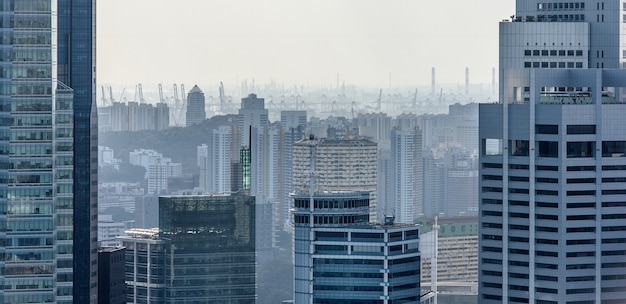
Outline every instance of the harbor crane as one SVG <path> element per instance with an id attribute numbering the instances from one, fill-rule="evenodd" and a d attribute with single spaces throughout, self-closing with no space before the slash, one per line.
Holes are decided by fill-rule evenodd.
<path id="1" fill-rule="evenodd" d="M 377 101 L 377 105 L 378 111 L 381 111 L 381 107 L 382 93 L 382 87 L 379 92 L 379 96 Z"/>
<path id="2" fill-rule="evenodd" d="M 140 82 L 137 86 L 137 92 L 139 99 L 140 103 L 145 103 L 145 101 L 142 89 L 142 85 Z"/>
<path id="3" fill-rule="evenodd" d="M 220 103 L 219 110 L 222 115 L 224 112 L 224 108 L 226 101 L 226 100 L 224 92 L 224 87 L 222 82 L 220 82 L 219 91 L 219 95 Z"/>
<path id="4" fill-rule="evenodd" d="M 162 85 L 160 82 L 158 85 L 159 95 L 159 99 L 160 103 L 165 103 L 165 99 L 164 98 Z"/>

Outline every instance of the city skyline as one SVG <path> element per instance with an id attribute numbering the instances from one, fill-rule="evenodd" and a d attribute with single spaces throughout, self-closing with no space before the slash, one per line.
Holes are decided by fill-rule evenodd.
<path id="1" fill-rule="evenodd" d="M 114 84 L 143 83 L 155 83 L 219 84 L 220 80 L 227 84 L 238 84 L 244 80 L 266 83 L 273 81 L 290 85 L 333 86 L 337 84 L 383 86 L 425 85 L 430 83 L 432 66 L 437 69 L 437 82 L 444 84 L 464 84 L 465 68 L 470 68 L 470 83 L 490 83 L 492 68 L 497 67 L 497 23 L 514 13 L 514 1 L 487 1 L 418 2 L 402 1 L 387 3 L 383 6 L 373 1 L 353 1 L 318 3 L 299 1 L 272 0 L 257 3 L 244 1 L 214 2 L 190 0 L 175 6 L 163 0 L 141 0 L 131 1 L 112 0 L 98 2 L 98 82 Z"/>

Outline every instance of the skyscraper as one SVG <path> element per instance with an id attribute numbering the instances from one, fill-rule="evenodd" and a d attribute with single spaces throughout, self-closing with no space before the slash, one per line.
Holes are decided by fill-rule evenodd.
<path id="1" fill-rule="evenodd" d="M 97 160 L 97 119 L 95 101 L 95 1 L 37 1 L 13 0 L 0 3 L 0 35 L 0 106 L 1 130 L 4 135 L 0 141 L 0 174 L 3 178 L 0 187 L 0 205 L 4 206 L 0 222 L 1 230 L 0 237 L 7 240 L 0 249 L 5 258 L 0 264 L 0 278 L 3 282 L 0 298 L 6 303 L 41 302 L 72 303 L 97 303 Z"/>
<path id="2" fill-rule="evenodd" d="M 205 100 L 205 96 L 201 89 L 196 85 L 189 91 L 187 97 L 186 122 L 187 127 L 192 125 L 201 123 L 206 119 Z"/>
<path id="3" fill-rule="evenodd" d="M 254 197 L 243 195 L 228 195 L 190 196 L 163 196 L 159 198 L 159 227 L 154 229 L 132 229 L 127 231 L 128 236 L 120 237 L 126 247 L 126 280 L 129 284 L 127 303 L 256 303 L 255 212 Z"/>
<path id="4" fill-rule="evenodd" d="M 315 167 L 317 174 L 314 191 L 369 191 L 370 220 L 381 222 L 376 213 L 377 199 L 377 144 L 368 139 L 358 137 L 335 139 L 337 138 L 317 138 L 312 136 L 293 143 L 292 166 L 292 188 L 295 193 L 308 192 L 310 176 L 309 165 L 311 161 L 310 146 L 316 145 Z"/>
<path id="5" fill-rule="evenodd" d="M 411 130 L 402 130 L 395 128 L 390 133 L 391 144 L 390 169 L 390 188 L 388 192 L 389 196 L 385 210 L 385 215 L 395 215 L 397 222 L 402 223 L 412 224 L 417 214 L 422 213 L 422 200 L 423 196 L 422 171 L 423 164 L 422 155 L 422 140 L 421 131 L 418 127 Z"/>
<path id="6" fill-rule="evenodd" d="M 319 303 L 420 303 L 420 271 L 419 226 L 407 224 L 395 224 L 391 219 L 383 225 L 369 223 L 369 193 L 365 191 L 333 191 L 314 193 L 298 193 L 294 197 L 294 304 Z"/>
<path id="7" fill-rule="evenodd" d="M 624 62 L 622 40 L 623 5 L 622 1 L 553 3 L 534 1 L 519 1 L 513 22 L 500 22 L 500 103 L 480 105 L 480 182 L 479 295 L 481 303 L 626 303 L 626 241 L 624 237 L 626 212 L 624 184 L 626 177 L 626 121 L 626 99 L 623 93 L 626 86 L 626 70 L 619 70 Z"/>

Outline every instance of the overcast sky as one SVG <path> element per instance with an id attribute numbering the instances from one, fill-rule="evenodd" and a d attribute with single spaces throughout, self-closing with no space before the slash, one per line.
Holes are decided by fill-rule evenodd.
<path id="1" fill-rule="evenodd" d="M 463 83 L 465 66 L 470 68 L 471 83 L 491 83 L 491 68 L 498 65 L 498 22 L 514 13 L 514 0 L 455 0 L 439 1 L 417 0 L 246 0 L 104 0 L 97 2 L 97 81 L 103 84 L 136 83 L 234 83 L 254 78 L 257 83 L 266 83 L 273 80 L 279 83 L 309 85 L 334 85 L 338 74 L 341 81 L 351 85 L 388 86 L 390 77 L 392 86 L 430 84 L 431 67 L 437 68 L 437 81 L 441 83 Z"/>

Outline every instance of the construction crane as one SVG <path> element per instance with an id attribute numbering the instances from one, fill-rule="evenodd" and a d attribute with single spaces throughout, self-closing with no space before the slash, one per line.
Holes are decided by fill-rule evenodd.
<path id="1" fill-rule="evenodd" d="M 160 82 L 158 85 L 159 95 L 159 99 L 160 103 L 165 103 L 165 99 L 164 98 L 162 85 Z"/>
<path id="2" fill-rule="evenodd" d="M 105 94 L 105 90 L 104 86 L 101 86 L 102 92 L 102 105 L 105 106 L 107 105 L 107 100 Z"/>
<path id="3" fill-rule="evenodd" d="M 119 100 L 120 102 L 124 102 L 125 100 L 125 98 L 124 97 L 126 92 L 126 88 L 123 88 L 123 90 L 120 96 Z"/>
<path id="4" fill-rule="evenodd" d="M 110 98 L 108 99 L 112 102 L 111 103 L 115 102 L 115 99 L 113 98 L 112 87 L 110 86 L 108 86 L 109 94 Z"/>
<path id="5" fill-rule="evenodd" d="M 180 101 L 178 93 L 178 89 L 177 84 L 173 84 L 173 91 L 174 97 L 175 107 L 177 110 L 180 106 Z"/>
<path id="6" fill-rule="evenodd" d="M 221 114 L 224 114 L 224 106 L 226 102 L 225 97 L 224 91 L 224 87 L 222 82 L 220 82 L 219 93 L 220 105 L 219 110 Z"/>
<path id="7" fill-rule="evenodd" d="M 139 99 L 140 103 L 145 103 L 145 100 L 143 94 L 142 88 L 142 84 L 140 82 L 137 86 L 137 92 L 139 96 Z"/>
<path id="8" fill-rule="evenodd" d="M 185 105 L 185 103 L 187 99 L 186 97 L 186 93 L 185 89 L 184 84 L 179 85 L 181 86 L 181 94 L 182 98 L 181 99 L 183 102 L 183 108 Z"/>

